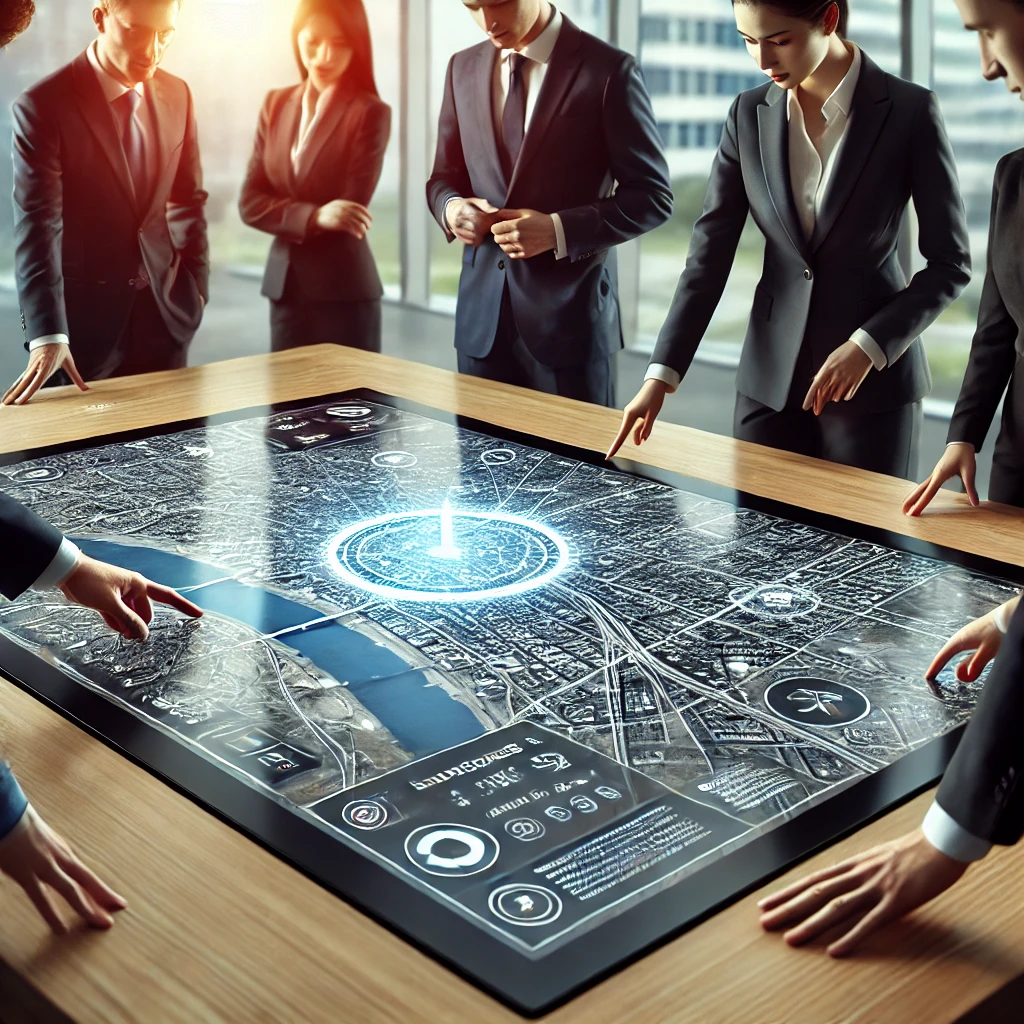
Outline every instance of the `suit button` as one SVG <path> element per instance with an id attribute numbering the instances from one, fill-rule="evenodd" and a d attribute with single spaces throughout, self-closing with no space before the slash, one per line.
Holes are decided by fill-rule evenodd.
<path id="1" fill-rule="evenodd" d="M 503 260 L 499 260 L 498 265 L 498 269 L 500 270 L 504 270 L 505 268 L 505 261 Z"/>
<path id="2" fill-rule="evenodd" d="M 812 280 L 812 273 L 810 269 L 804 269 L 803 274 L 804 278 L 809 281 Z"/>
<path id="3" fill-rule="evenodd" d="M 129 287 L 134 287 L 135 283 L 135 279 L 130 279 L 128 282 Z"/>

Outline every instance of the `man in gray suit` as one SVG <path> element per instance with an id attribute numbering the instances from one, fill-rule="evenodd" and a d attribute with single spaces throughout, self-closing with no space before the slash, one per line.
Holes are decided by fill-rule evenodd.
<path id="1" fill-rule="evenodd" d="M 191 94 L 184 82 L 157 68 L 175 34 L 179 0 L 96 0 L 92 13 L 98 37 L 75 61 L 28 89 L 14 104 L 15 226 L 15 270 L 29 357 L 27 369 L 3 397 L 4 404 L 23 404 L 61 368 L 55 381 L 86 388 L 85 380 L 183 367 L 206 300 L 209 269 L 207 238 L 197 134 Z"/>

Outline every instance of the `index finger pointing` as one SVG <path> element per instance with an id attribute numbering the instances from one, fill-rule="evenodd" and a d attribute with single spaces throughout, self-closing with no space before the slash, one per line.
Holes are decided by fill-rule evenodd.
<path id="1" fill-rule="evenodd" d="M 147 592 L 152 599 L 164 604 L 193 617 L 199 617 L 203 616 L 203 610 L 172 589 L 149 581 L 147 585 Z"/>
<path id="2" fill-rule="evenodd" d="M 611 459 L 619 450 L 632 429 L 632 423 L 624 416 L 622 424 L 616 436 L 605 457 L 607 459 Z"/>

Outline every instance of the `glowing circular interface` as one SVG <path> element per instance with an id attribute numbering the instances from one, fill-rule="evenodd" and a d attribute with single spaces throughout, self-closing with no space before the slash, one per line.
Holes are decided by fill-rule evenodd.
<path id="1" fill-rule="evenodd" d="M 328 552 L 329 561 L 344 581 L 386 598 L 438 602 L 482 600 L 518 594 L 547 584 L 568 565 L 569 553 L 565 541 L 546 526 L 512 515 L 438 509 L 388 514 L 350 526 L 331 541 Z"/>
<path id="2" fill-rule="evenodd" d="M 788 619 L 811 613 L 819 606 L 820 600 L 815 594 L 804 588 L 786 584 L 771 584 L 760 586 L 752 590 L 736 589 L 729 594 L 730 599 L 758 617 L 768 619 Z"/>
<path id="3" fill-rule="evenodd" d="M 38 466 L 30 468 L 17 470 L 10 474 L 10 479 L 18 483 L 38 483 L 49 482 L 60 478 L 64 475 L 64 471 L 52 466 Z"/>

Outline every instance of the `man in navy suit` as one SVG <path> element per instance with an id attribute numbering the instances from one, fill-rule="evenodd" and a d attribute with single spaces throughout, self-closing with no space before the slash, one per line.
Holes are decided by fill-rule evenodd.
<path id="1" fill-rule="evenodd" d="M 449 239 L 465 243 L 456 317 L 456 344 L 459 372 L 613 406 L 615 359 L 622 342 L 613 246 L 656 228 L 672 215 L 672 195 L 661 141 L 646 90 L 634 58 L 578 28 L 545 0 L 462 0 L 489 40 L 455 54 L 449 63 L 440 118 L 434 170 L 426 188 L 430 209 Z"/>

